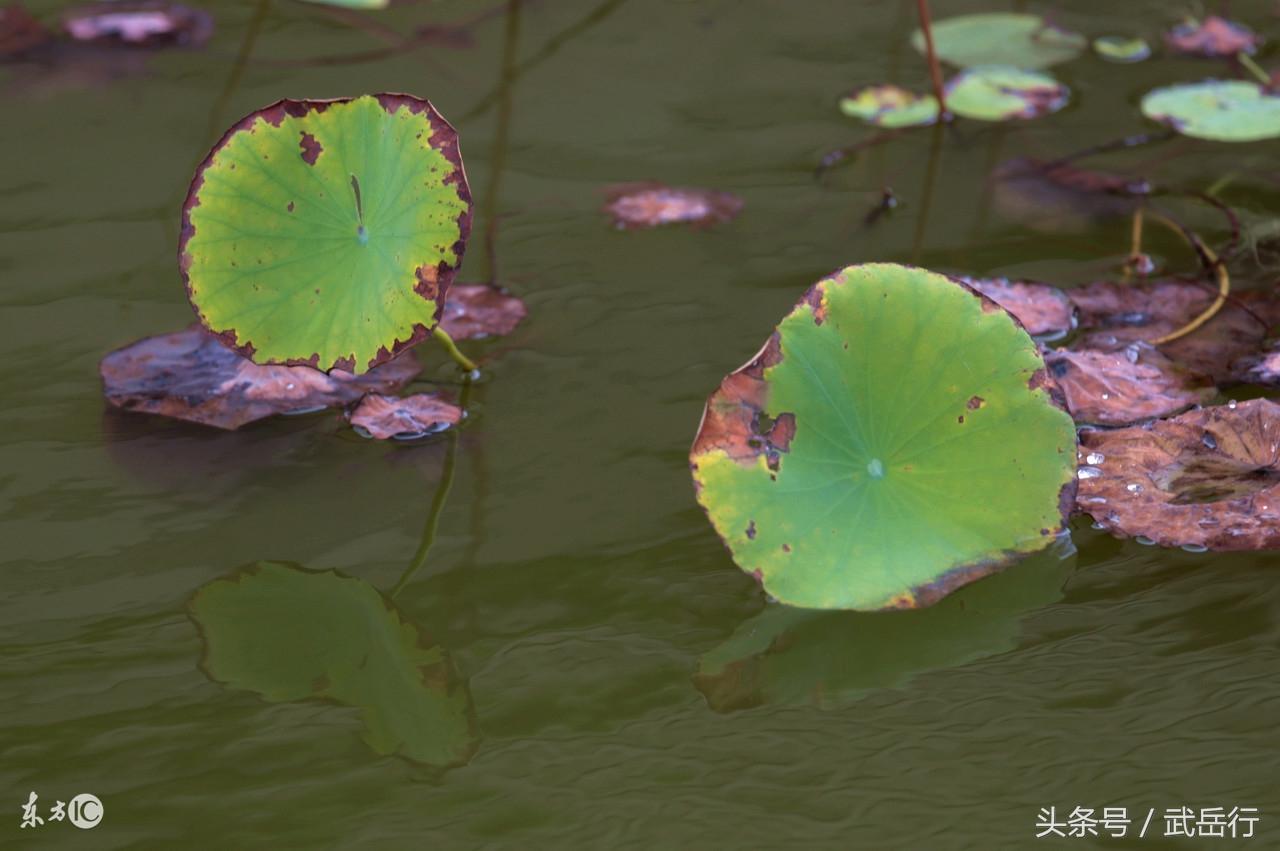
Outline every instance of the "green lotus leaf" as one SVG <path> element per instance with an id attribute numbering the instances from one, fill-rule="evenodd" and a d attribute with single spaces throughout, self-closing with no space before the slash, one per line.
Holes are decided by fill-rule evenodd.
<path id="1" fill-rule="evenodd" d="M 1150 57 L 1152 52 L 1149 43 L 1140 37 L 1109 36 L 1102 36 L 1095 39 L 1092 44 L 1095 52 L 1102 58 L 1112 62 L 1124 64 L 1140 62 Z"/>
<path id="2" fill-rule="evenodd" d="M 848 267 L 811 288 L 752 360 L 726 378 L 709 400 L 690 457 L 698 499 L 741 568 L 757 577 L 772 596 L 796 607 L 870 609 L 921 607 L 1052 542 L 1074 497 L 1075 433 L 1071 419 L 1050 392 L 1056 393 L 1034 341 L 1002 308 L 959 282 L 937 274 L 891 264 Z"/>
<path id="3" fill-rule="evenodd" d="M 993 65 L 968 68 L 947 82 L 946 91 L 947 108 L 957 116 L 984 121 L 1000 121 L 1035 118 L 1060 110 L 1069 100 L 1069 89 L 1047 74 Z"/>
<path id="4" fill-rule="evenodd" d="M 1254 82 L 1208 80 L 1195 83 L 1175 85 L 1152 90 L 1141 101 L 1142 112 L 1149 118 L 1168 125 L 1183 135 L 1207 140 L 1244 142 L 1280 137 L 1280 96 L 1268 93 Z"/>
<path id="5" fill-rule="evenodd" d="M 1088 43 L 1083 36 L 1055 26 L 1035 15 L 1011 13 L 981 13 L 948 18 L 934 23 L 932 29 L 935 51 L 941 60 L 960 67 L 984 65 L 1005 65 L 1030 69 L 1046 68 L 1075 58 L 1083 52 Z M 923 33 L 918 29 L 912 34 L 911 43 L 922 55 L 926 50 Z"/>
<path id="6" fill-rule="evenodd" d="M 237 689 L 252 691 L 273 702 L 321 699 L 361 708 L 368 744 L 380 754 L 398 754 L 436 767 L 464 763 L 474 751 L 477 736 L 473 704 L 446 651 L 425 641 L 415 626 L 405 622 L 387 600 L 368 583 L 330 571 L 315 572 L 285 563 L 261 562 L 227 579 L 212 581 L 197 592 L 189 607 L 207 645 L 204 666 L 211 678 Z"/>
<path id="7" fill-rule="evenodd" d="M 454 130 L 427 101 L 404 95 L 383 95 L 329 101 L 282 101 L 250 115 L 232 127 L 198 168 L 184 209 L 179 261 L 190 299 L 202 323 L 226 343 L 258 363 L 300 364 L 361 373 L 425 338 L 435 326 L 470 230 L 470 196 Z"/>
<path id="8" fill-rule="evenodd" d="M 921 95 L 891 84 L 869 86 L 855 90 L 840 100 L 840 109 L 845 115 L 863 120 L 877 126 L 892 128 L 933 124 L 938 120 L 938 107 L 936 98 L 931 95 Z"/>

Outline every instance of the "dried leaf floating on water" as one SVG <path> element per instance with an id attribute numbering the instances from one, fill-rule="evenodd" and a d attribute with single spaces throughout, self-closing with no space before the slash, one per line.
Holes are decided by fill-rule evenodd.
<path id="1" fill-rule="evenodd" d="M 1079 327 L 1085 333 L 1080 342 L 1081 347 L 1107 351 L 1122 350 L 1131 343 L 1152 341 L 1178 329 L 1202 313 L 1216 298 L 1211 284 L 1172 279 L 1159 279 L 1136 284 L 1097 282 L 1065 291 L 1077 308 Z M 1268 292 L 1242 291 L 1234 294 L 1210 321 L 1192 333 L 1158 347 L 1162 354 L 1193 372 L 1204 374 L 1219 384 L 1237 380 L 1242 360 L 1260 352 L 1272 326 L 1280 319 L 1280 299 Z"/>
<path id="2" fill-rule="evenodd" d="M 738 564 L 783 603 L 812 608 L 878 609 L 923 607 L 1053 541 L 1073 500 L 1075 429 L 1070 417 L 1059 407 L 1035 343 L 1003 308 L 952 278 L 890 263 L 845 268 L 811 288 L 752 360 L 726 378 L 709 400 L 689 458 L 698 499 Z"/>
<path id="3" fill-rule="evenodd" d="M 649 182 L 621 184 L 608 188 L 605 210 L 612 218 L 617 229 L 641 229 L 683 223 L 701 226 L 730 221 L 740 213 L 744 202 L 733 194 L 700 188 L 674 187 Z"/>
<path id="4" fill-rule="evenodd" d="M 510 334 L 527 315 L 527 307 L 522 300 L 497 287 L 480 284 L 456 284 L 450 289 L 440 321 L 441 325 L 453 340 L 479 339 Z"/>
<path id="5" fill-rule="evenodd" d="M 373 393 L 364 397 L 349 415 L 350 424 L 364 436 L 380 439 L 414 439 L 443 431 L 459 423 L 464 415 L 462 409 L 436 395 L 423 393 L 397 397 Z"/>
<path id="6" fill-rule="evenodd" d="M 1151 347 L 1134 344 L 1120 351 L 1074 350 L 1053 350 L 1045 354 L 1046 365 L 1065 396 L 1068 411 L 1076 422 L 1110 426 L 1127 425 L 1144 420 L 1172 415 L 1209 400 L 1216 392 L 1210 380 L 1180 367 Z"/>
<path id="7" fill-rule="evenodd" d="M 202 10 L 163 0 L 115 0 L 76 7 L 62 14 L 62 28 L 75 41 L 99 44 L 151 48 L 177 46 L 182 47 L 198 47 L 208 41 L 213 31 L 213 17 Z"/>
<path id="8" fill-rule="evenodd" d="M 1108 530 L 1122 537 L 1142 537 L 1163 546 L 1218 550 L 1255 550 L 1280 548 L 1280 406 L 1264 398 L 1188 412 L 1172 419 L 1111 431 L 1090 431 L 1081 435 L 1081 461 L 1078 506 Z"/>
<path id="9" fill-rule="evenodd" d="M 1224 58 L 1233 57 L 1240 53 L 1253 54 L 1264 40 L 1246 26 L 1215 15 L 1211 15 L 1200 21 L 1190 19 L 1176 26 L 1165 35 L 1165 40 L 1170 49 L 1178 53 L 1213 58 Z"/>
<path id="10" fill-rule="evenodd" d="M 1006 278 L 972 278 L 960 276 L 959 280 L 991 299 L 1013 315 L 1032 336 L 1043 339 L 1055 339 L 1065 335 L 1075 326 L 1074 305 L 1061 289 L 1046 284 L 1026 281 L 1011 281 Z"/>
<path id="11" fill-rule="evenodd" d="M 258 366 L 227 347 L 198 326 L 178 332 L 146 338 L 105 355 L 99 367 L 107 402 L 121 409 L 159 415 L 229 430 L 269 416 L 347 405 L 369 392 L 392 393 L 402 388 L 421 371 L 411 352 L 359 377 L 336 369 L 327 374 L 306 366 Z"/>

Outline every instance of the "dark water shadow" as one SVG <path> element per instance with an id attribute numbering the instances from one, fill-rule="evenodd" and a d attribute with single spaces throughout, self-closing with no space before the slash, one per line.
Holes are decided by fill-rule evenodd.
<path id="1" fill-rule="evenodd" d="M 703 655 L 692 680 L 713 711 L 724 713 L 770 704 L 812 704 L 826 709 L 846 705 L 877 689 L 900 686 L 921 673 L 953 668 L 1017 648 L 1024 616 L 1058 601 L 1075 563 L 1075 550 L 1066 536 L 1047 551 L 963 589 L 927 609 L 898 612 L 869 613 L 816 611 L 771 604 L 741 625 L 724 643 Z"/>

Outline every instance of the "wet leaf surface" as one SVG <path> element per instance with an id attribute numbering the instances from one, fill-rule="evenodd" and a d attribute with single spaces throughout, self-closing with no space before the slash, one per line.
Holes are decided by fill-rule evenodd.
<path id="1" fill-rule="evenodd" d="M 708 402 L 690 457 L 698 498 L 741 569 L 758 577 L 767 591 L 782 602 L 809 608 L 906 608 L 930 605 L 958 587 L 1001 569 L 1020 556 L 1046 547 L 1061 528 L 1074 484 L 1074 424 L 1056 404 L 1036 345 L 1002 308 L 951 278 L 891 263 L 849 267 L 810 289 L 752 361 L 727 377 Z"/>
<path id="2" fill-rule="evenodd" d="M 462 409 L 434 394 L 421 393 L 400 397 L 372 393 L 363 397 L 349 415 L 350 424 L 363 436 L 384 440 L 389 439 L 410 440 L 441 432 L 457 424 L 464 416 Z"/>
<path id="3" fill-rule="evenodd" d="M 1041 69 L 1077 58 L 1085 49 L 1088 43 L 1083 36 L 1056 26 L 1035 15 L 1011 13 L 981 13 L 948 18 L 934 22 L 932 29 L 936 52 L 941 60 L 962 67 L 982 65 L 1004 65 L 1027 69 Z M 912 36 L 912 44 L 919 53 L 925 53 L 925 41 L 922 31 L 916 30 Z"/>
<path id="4" fill-rule="evenodd" d="M 873 125 L 888 128 L 927 125 L 936 123 L 938 116 L 937 99 L 932 95 L 921 95 L 891 84 L 867 86 L 852 92 L 840 100 L 840 109 L 845 115 L 863 120 Z"/>
<path id="5" fill-rule="evenodd" d="M 1120 351 L 1136 341 L 1152 341 L 1180 328 L 1202 313 L 1215 299 L 1215 288 L 1209 283 L 1164 279 L 1138 283 L 1098 282 L 1065 291 L 1077 307 L 1079 327 L 1084 331 L 1079 346 L 1105 351 Z M 1193 372 L 1204 374 L 1219 384 L 1235 381 L 1243 368 L 1242 359 L 1255 355 L 1262 349 L 1270 328 L 1280 321 L 1280 298 L 1262 291 L 1242 291 L 1233 293 L 1221 310 L 1209 322 L 1189 335 L 1160 346 L 1161 353 Z"/>
<path id="6" fill-rule="evenodd" d="M 1144 39 L 1137 37 L 1111 36 L 1102 36 L 1095 39 L 1092 44 L 1094 50 L 1099 56 L 1108 61 L 1123 64 L 1129 64 L 1143 61 L 1151 56 L 1151 47 Z"/>
<path id="7" fill-rule="evenodd" d="M 465 681 L 460 677 L 447 651 L 430 641 L 370 584 L 334 571 L 311 571 L 290 563 L 260 562 L 231 576 L 202 586 L 190 603 L 190 613 L 199 628 L 205 647 L 203 666 L 209 677 L 231 688 L 254 692 L 269 702 L 324 701 L 359 708 L 367 743 L 377 754 L 399 756 L 437 767 L 465 764 L 476 750 L 478 737 L 474 706 Z"/>
<path id="8" fill-rule="evenodd" d="M 1200 21 L 1190 19 L 1176 26 L 1166 34 L 1165 40 L 1170 49 L 1176 53 L 1214 58 L 1228 58 L 1240 53 L 1253 54 L 1262 42 L 1262 38 L 1246 26 L 1215 15 L 1211 15 Z"/>
<path id="9" fill-rule="evenodd" d="M 1280 549 L 1280 405 L 1261 398 L 1245 402 L 1190 411 L 1175 418 L 1113 431 L 1090 431 L 1081 435 L 1081 462 L 1078 507 L 1114 534 L 1125 537 L 1141 537 L 1161 545 L 1222 550 Z"/>
<path id="10" fill-rule="evenodd" d="M 1025 226 L 1048 232 L 1076 232 L 1085 230 L 1101 221 L 1131 215 L 1135 204 L 1133 196 L 1148 194 L 1150 186 L 1141 179 L 1032 158 L 1018 158 L 1001 163 L 991 174 L 995 202 L 1003 215 Z"/>
<path id="11" fill-rule="evenodd" d="M 471 220 L 470 199 L 455 132 L 427 101 L 404 95 L 379 95 L 332 101 L 282 101 L 247 116 L 231 128 L 198 169 L 184 209 L 179 261 L 192 303 L 205 326 L 255 362 L 297 364 L 362 373 L 426 338 L 435 325 L 465 247 Z"/>
<path id="12" fill-rule="evenodd" d="M 1060 110 L 1068 102 L 1070 95 L 1069 89 L 1047 74 L 1010 67 L 989 65 L 967 68 L 946 83 L 947 108 L 956 115 L 976 120 L 996 122 L 1037 118 Z"/>
<path id="13" fill-rule="evenodd" d="M 497 287 L 480 284 L 456 284 L 450 288 L 440 322 L 441 326 L 454 340 L 477 339 L 510 334 L 527 315 L 527 307 L 522 300 Z"/>
<path id="14" fill-rule="evenodd" d="M 708 226 L 734 219 L 743 209 L 743 201 L 734 194 L 699 188 L 673 187 L 651 182 L 617 184 L 606 190 L 607 200 L 605 208 L 617 229 L 644 229 L 663 225 L 684 223 L 699 226 Z"/>
<path id="15" fill-rule="evenodd" d="M 62 26 L 67 35 L 75 41 L 99 44 L 152 48 L 173 46 L 198 47 L 207 42 L 213 33 L 213 17 L 203 10 L 161 0 L 115 0 L 75 7 L 63 13 Z"/>
<path id="16" fill-rule="evenodd" d="M 1149 118 L 1169 126 L 1185 136 L 1216 141 L 1249 142 L 1280 136 L 1280 96 L 1264 90 L 1257 83 L 1237 80 L 1225 81 L 1208 80 L 1200 82 L 1174 85 L 1153 90 L 1143 97 L 1140 110 Z"/>
<path id="17" fill-rule="evenodd" d="M 728 639 L 702 656 L 692 680 L 714 712 L 728 713 L 764 705 L 807 704 L 825 708 L 844 707 L 875 689 L 899 687 L 926 672 L 952 668 L 1016 648 L 1023 616 L 1059 600 L 1075 559 L 1069 537 L 1063 537 L 1051 548 L 1013 569 L 966 587 L 928 609 L 885 613 L 821 612 L 771 604 L 741 625 Z"/>
<path id="18" fill-rule="evenodd" d="M 1006 278 L 991 278 L 979 279 L 960 276 L 959 280 L 991 299 L 1013 315 L 1032 336 L 1041 339 L 1056 339 L 1066 335 L 1075 326 L 1074 305 L 1061 289 L 1043 283 L 1023 281 L 1011 281 Z"/>
<path id="19" fill-rule="evenodd" d="M 338 370 L 326 374 L 308 367 L 258 366 L 225 346 L 198 326 L 177 332 L 143 339 L 104 356 L 99 368 L 107 401 L 122 410 L 143 412 L 230 430 L 269 416 L 345 405 L 370 392 L 394 393 L 414 378 L 421 369 L 411 352 L 360 377 Z"/>
<path id="20" fill-rule="evenodd" d="M 1045 359 L 1049 370 L 1064 394 L 1069 412 L 1078 423 L 1114 426 L 1127 425 L 1144 420 L 1172 415 L 1209 400 L 1217 392 L 1209 378 L 1192 373 L 1174 363 L 1150 346 L 1134 345 L 1118 351 L 1076 350 L 1059 349 L 1046 352 Z"/>
<path id="21" fill-rule="evenodd" d="M 48 43 L 52 37 L 51 33 L 41 24 L 18 2 L 0 8 L 0 59 L 19 57 Z"/>

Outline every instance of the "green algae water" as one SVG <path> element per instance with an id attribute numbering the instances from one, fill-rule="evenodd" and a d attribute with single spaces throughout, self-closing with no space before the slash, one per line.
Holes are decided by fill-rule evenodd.
<path id="1" fill-rule="evenodd" d="M 478 18 L 467 34 L 404 51 L 316 5 L 276 2 L 267 7 L 243 74 L 233 68 L 255 8 L 219 2 L 215 37 L 203 50 L 84 56 L 56 67 L 0 66 L 0 310 L 0 684 L 0 846 L 40 848 L 930 848 L 1107 847 L 1132 840 L 1153 811 L 1143 844 L 1166 848 L 1166 809 L 1257 808 L 1252 848 L 1280 843 L 1275 721 L 1280 715 L 1280 557 L 1187 552 L 1117 541 L 1076 520 L 1073 539 L 923 611 L 875 615 L 801 612 L 772 605 L 730 558 L 694 501 L 686 457 L 707 394 L 748 356 L 809 284 L 847 264 L 888 260 L 949 272 L 1032 277 L 1067 286 L 1114 274 L 1128 250 L 1128 221 L 986 179 L 1003 161 L 1058 155 L 1150 128 L 1136 106 L 1150 88 L 1230 73 L 1223 65 L 1167 58 L 1118 67 L 1087 55 L 1052 70 L 1072 91 L 1064 111 L 1029 123 L 912 130 L 815 181 L 822 154 L 875 132 L 839 115 L 837 97 L 855 85 L 884 80 L 927 91 L 928 71 L 910 45 L 912 3 L 736 0 L 562 0 L 505 6 L 445 0 L 394 7 L 369 19 L 400 32 Z M 333 412 L 265 421 L 230 434 L 104 409 L 95 366 L 108 350 L 191 322 L 175 261 L 181 203 L 192 171 L 225 126 L 278 99 L 402 90 L 429 98 L 456 127 L 477 203 L 475 232 L 459 281 L 495 280 L 528 300 L 530 317 L 512 336 L 462 346 L 488 363 L 460 436 L 401 446 L 357 439 Z M 1200 189 L 1229 176 L 1231 203 L 1255 218 L 1280 209 L 1278 146 L 1177 142 L 1097 161 Z M 601 210 L 607 185 L 640 180 L 717 188 L 745 199 L 740 217 L 705 230 L 615 231 Z M 1055 20 L 1087 34 L 1158 34 L 1170 15 L 1162 4 L 1078 1 L 1060 7 Z M 1062 823 L 1075 808 L 1126 808 L 1128 835 L 1035 840 L 1048 807 Z M 51 808 L 87 793 L 102 803 L 96 827 L 49 820 Z M 1194 260 L 1174 237 L 1153 231 L 1146 246 L 1156 260 L 1189 271 Z M 411 571 L 438 485 L 453 478 L 425 563 Z M 1275 37 L 1269 3 L 1236 2 L 1231 15 Z M 442 351 L 427 344 L 421 390 L 455 375 Z M 1226 233 L 1214 211 L 1185 208 L 1195 227 L 1219 241 Z M 934 3 L 939 17 L 1010 4 Z M 885 186 L 901 204 L 866 223 Z M 20 827 L 32 792 L 44 824 Z M 51 19 L 62 7 L 40 0 L 31 11 Z M 1273 283 L 1259 271 L 1241 287 Z"/>

